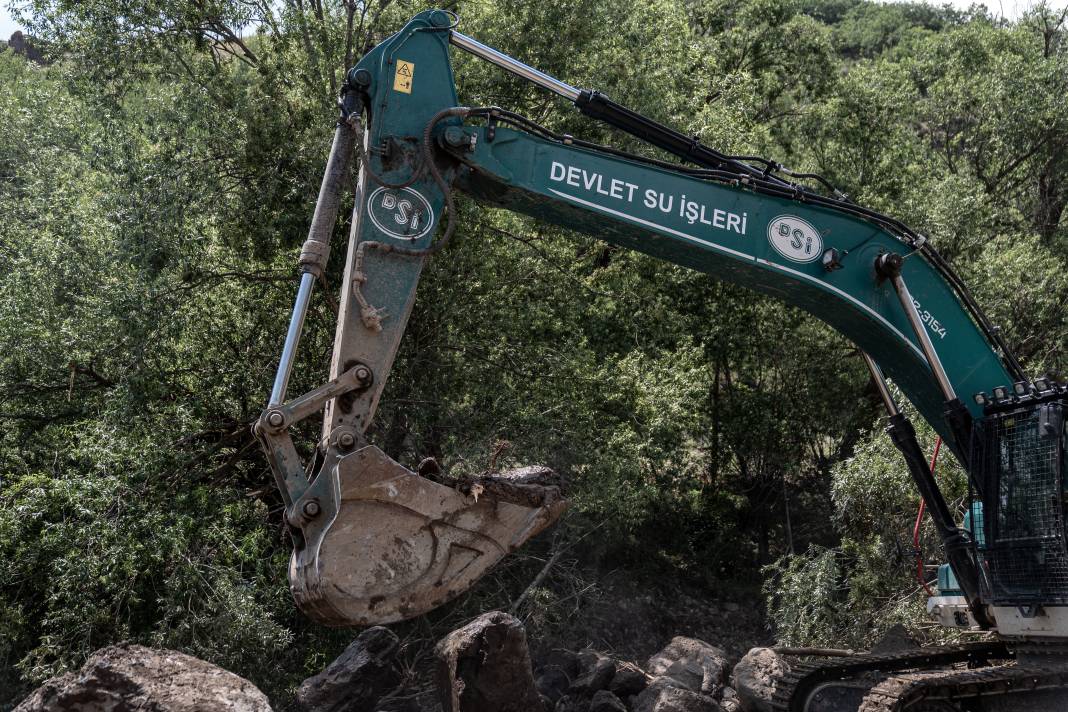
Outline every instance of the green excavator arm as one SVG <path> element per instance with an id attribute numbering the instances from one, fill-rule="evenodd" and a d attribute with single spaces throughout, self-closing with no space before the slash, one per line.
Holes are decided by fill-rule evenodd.
<path id="1" fill-rule="evenodd" d="M 506 112 L 474 111 L 465 124 L 456 116 L 443 117 L 432 130 L 433 152 L 454 175 L 448 185 L 484 202 L 513 210 L 746 286 L 808 311 L 870 354 L 930 423 L 951 443 L 955 437 L 943 420 L 944 396 L 890 280 L 876 273 L 876 256 L 890 252 L 905 259 L 901 271 L 951 384 L 974 417 L 982 414 L 972 395 L 1014 381 L 996 347 L 963 306 L 951 282 L 928 260 L 925 243 L 918 245 L 877 222 L 849 212 L 846 200 L 816 204 L 806 192 L 789 187 L 773 193 L 757 189 L 755 176 L 724 171 L 688 171 L 681 165 L 655 165 L 549 136 L 509 119 Z M 429 121 L 439 112 L 459 105 L 447 48 L 457 32 L 432 25 L 442 11 L 418 14 L 404 29 L 371 51 L 349 74 L 350 84 L 363 94 L 370 118 L 367 145 L 379 153 L 371 155 L 372 168 L 387 181 L 404 182 L 420 169 L 421 155 L 406 160 L 403 146 L 420 146 Z M 364 208 L 371 218 L 360 225 L 356 240 L 429 245 L 434 223 L 442 221 L 443 192 L 427 174 L 402 192 L 425 211 L 417 239 L 381 233 L 379 224 L 396 225 L 402 215 L 382 203 L 396 203 L 390 190 L 371 184 Z M 400 320 L 403 311 L 385 293 L 377 299 Z M 410 291 L 387 278 L 402 296 Z"/>
<path id="2" fill-rule="evenodd" d="M 330 162 L 301 261 L 302 283 L 270 403 L 256 427 L 285 499 L 295 547 L 289 576 L 298 605 L 313 618 L 329 625 L 362 625 L 404 619 L 423 613 L 466 589 L 505 554 L 556 520 L 566 505 L 557 478 L 545 469 L 459 482 L 437 472 L 414 472 L 392 460 L 365 438 L 406 325 L 423 264 L 446 245 L 453 230 L 455 192 L 746 286 L 811 313 L 860 347 L 891 413 L 890 428 L 930 509 L 976 619 L 982 622 L 975 559 L 967 534 L 957 529 L 908 424 L 897 410 L 883 377 L 889 376 L 967 465 L 972 420 L 983 417 L 983 394 L 1020 378 L 1019 368 L 954 273 L 925 239 L 892 219 L 795 181 L 777 165 L 725 156 L 598 94 L 574 88 L 458 33 L 452 13 L 428 10 L 372 50 L 348 73 Z M 462 107 L 458 100 L 449 56 L 450 44 L 477 55 L 568 99 L 583 112 L 678 156 L 678 164 L 650 159 L 558 135 L 504 109 Z M 284 392 L 312 284 L 325 267 L 341 191 L 354 153 L 361 159 L 329 384 L 287 403 Z M 295 422 L 322 411 L 325 417 L 315 476 L 309 481 L 287 432 Z M 812 367 L 838 368 L 832 360 Z"/>

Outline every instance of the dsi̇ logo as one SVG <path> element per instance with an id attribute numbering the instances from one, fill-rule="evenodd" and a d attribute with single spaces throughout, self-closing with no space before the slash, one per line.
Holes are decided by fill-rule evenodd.
<path id="1" fill-rule="evenodd" d="M 787 215 L 780 215 L 771 221 L 768 228 L 768 239 L 774 249 L 785 258 L 792 261 L 802 263 L 812 262 L 820 257 L 823 251 L 822 239 L 818 231 L 808 222 L 798 217 Z"/>
<path id="2" fill-rule="evenodd" d="M 434 216 L 432 207 L 424 197 L 412 188 L 394 189 L 380 187 L 372 193 L 368 201 L 368 214 L 373 224 L 381 231 L 393 237 L 413 241 L 425 236 L 434 225 Z"/>

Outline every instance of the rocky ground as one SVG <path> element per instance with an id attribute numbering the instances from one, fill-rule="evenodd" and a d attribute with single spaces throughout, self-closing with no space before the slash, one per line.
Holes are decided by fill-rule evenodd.
<path id="1" fill-rule="evenodd" d="M 301 686 L 291 708 L 307 712 L 767 712 L 775 676 L 784 670 L 785 662 L 769 648 L 754 648 L 738 660 L 723 648 L 697 638 L 676 636 L 640 664 L 591 649 L 549 648 L 532 655 L 524 625 L 513 616 L 497 611 L 482 615 L 445 636 L 435 647 L 434 687 L 414 691 L 406 686 L 398 657 L 399 641 L 394 633 L 380 626 L 363 631 L 336 660 Z M 128 645 L 109 647 L 94 654 L 80 670 L 50 680 L 18 706 L 14 712 L 262 712 L 272 709 L 266 697 L 247 680 L 200 660 L 174 651 Z"/>

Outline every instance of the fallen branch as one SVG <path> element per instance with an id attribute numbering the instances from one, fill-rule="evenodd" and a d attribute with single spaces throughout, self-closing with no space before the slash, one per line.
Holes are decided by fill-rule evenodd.
<path id="1" fill-rule="evenodd" d="M 515 601 L 511 605 L 508 612 L 514 615 L 533 590 L 539 586 L 561 555 L 566 551 L 567 547 L 562 547 L 551 556 L 540 571 Z"/>

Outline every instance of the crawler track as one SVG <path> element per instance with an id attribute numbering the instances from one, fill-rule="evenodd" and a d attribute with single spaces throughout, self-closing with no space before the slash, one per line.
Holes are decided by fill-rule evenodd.
<path id="1" fill-rule="evenodd" d="M 790 672 L 777 685 L 771 707 L 778 712 L 804 712 L 804 706 L 810 694 L 823 683 L 850 679 L 868 673 L 907 673 L 964 664 L 974 666 L 987 664 L 992 660 L 1009 660 L 1013 656 L 1002 641 L 992 641 L 948 646 L 932 647 L 911 651 L 902 651 L 885 654 L 871 654 L 794 664 Z M 914 674 L 931 676 L 932 680 L 958 674 L 953 670 L 939 670 L 931 673 L 918 672 Z M 863 707 L 863 712 L 883 712 L 908 709 L 904 707 Z M 891 678 L 873 688 L 872 694 L 893 680 L 905 680 L 909 675 L 903 674 Z M 893 693 L 889 689 L 879 693 L 889 700 L 894 700 Z M 905 700 L 904 705 L 912 704 L 909 698 Z M 900 689 L 907 691 L 907 685 Z"/>
<path id="2" fill-rule="evenodd" d="M 962 708 L 955 703 L 997 696 L 1041 691 L 1068 690 L 1068 667 L 1018 666 L 1014 663 L 980 669 L 912 673 L 892 677 L 876 685 L 865 698 L 858 712 L 954 712 Z"/>

